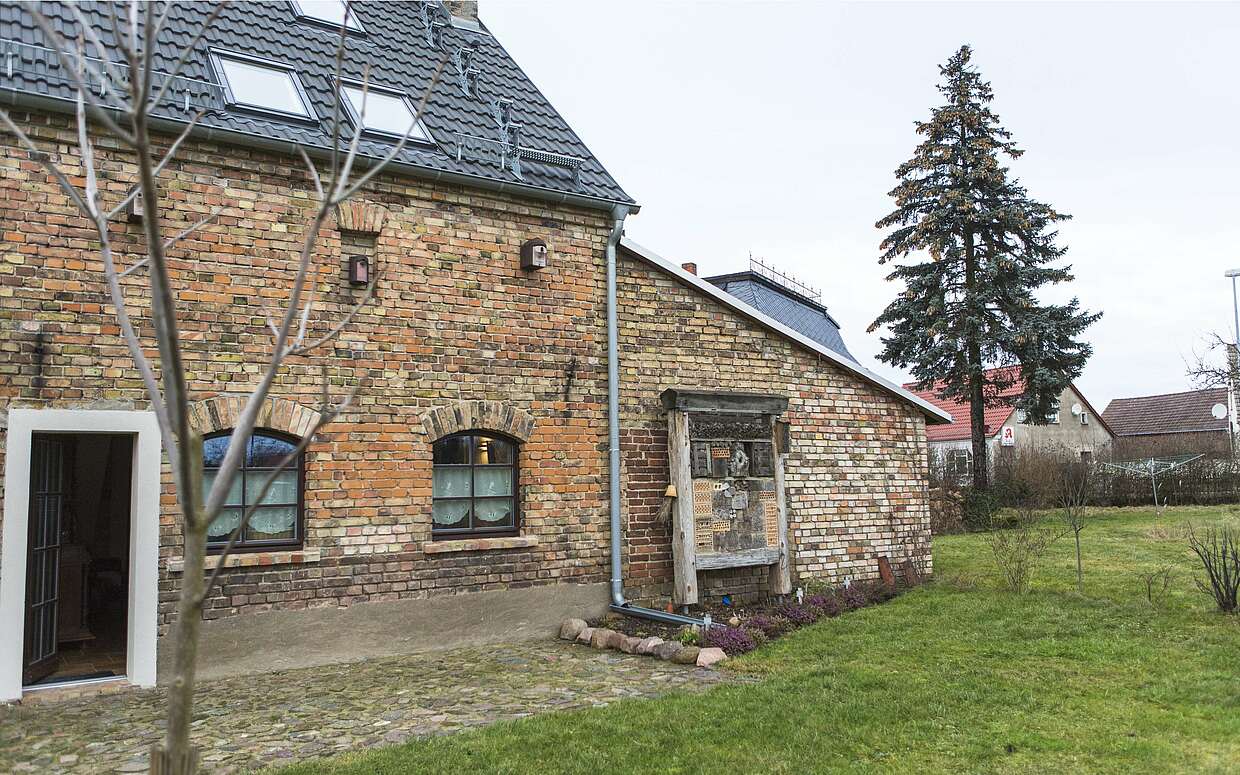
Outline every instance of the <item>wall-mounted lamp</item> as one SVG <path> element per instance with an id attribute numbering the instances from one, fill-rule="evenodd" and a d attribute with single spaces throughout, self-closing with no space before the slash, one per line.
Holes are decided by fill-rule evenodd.
<path id="1" fill-rule="evenodd" d="M 356 286 L 367 286 L 370 282 L 370 270 L 369 261 L 366 256 L 355 255 L 348 258 L 348 279 L 350 284 Z"/>
<path id="2" fill-rule="evenodd" d="M 521 268 L 529 270 L 536 270 L 548 267 L 549 250 L 546 242 L 540 238 L 535 238 L 527 241 L 521 246 Z"/>

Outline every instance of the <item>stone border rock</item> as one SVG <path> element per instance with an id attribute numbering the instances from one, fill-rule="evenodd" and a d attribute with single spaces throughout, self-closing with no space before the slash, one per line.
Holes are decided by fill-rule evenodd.
<path id="1" fill-rule="evenodd" d="M 670 641 L 654 636 L 642 639 L 606 628 L 593 628 L 583 619 L 565 619 L 559 630 L 559 639 L 587 645 L 599 650 L 616 650 L 630 654 L 654 657 L 678 664 L 710 668 L 728 658 L 720 648 L 701 648 Z"/>

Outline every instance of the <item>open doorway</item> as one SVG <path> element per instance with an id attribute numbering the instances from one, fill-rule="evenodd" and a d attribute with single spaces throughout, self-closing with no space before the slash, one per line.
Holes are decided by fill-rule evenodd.
<path id="1" fill-rule="evenodd" d="M 26 613 L 22 682 L 25 687 L 125 676 L 126 672 L 130 598 L 129 594 L 134 436 L 130 434 L 96 433 L 35 433 L 31 435 L 26 591 Z"/>

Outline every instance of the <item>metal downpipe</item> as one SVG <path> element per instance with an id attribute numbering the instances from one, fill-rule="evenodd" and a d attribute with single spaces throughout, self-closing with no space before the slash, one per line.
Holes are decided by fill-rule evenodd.
<path id="1" fill-rule="evenodd" d="M 624 598 L 623 584 L 621 505 L 621 465 L 619 399 L 619 362 L 617 295 L 617 246 L 623 233 L 624 222 L 630 209 L 624 205 L 616 205 L 612 212 L 613 224 L 606 248 L 606 289 L 608 388 L 609 470 L 610 561 L 611 571 L 610 586 L 611 610 L 623 614 L 673 624 L 703 625 L 702 620 L 633 605 Z"/>

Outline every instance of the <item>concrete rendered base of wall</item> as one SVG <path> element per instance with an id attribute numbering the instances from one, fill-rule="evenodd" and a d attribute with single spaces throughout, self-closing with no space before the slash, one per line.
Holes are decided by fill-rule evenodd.
<path id="1" fill-rule="evenodd" d="M 425 599 L 357 604 L 349 607 L 265 612 L 203 622 L 198 677 L 207 679 L 274 671 L 459 647 L 554 637 L 562 620 L 569 617 L 592 618 L 605 614 L 609 597 L 607 584 L 561 584 L 511 590 L 462 594 Z M 169 680 L 173 655 L 171 638 L 163 637 L 158 644 L 159 684 Z"/>

